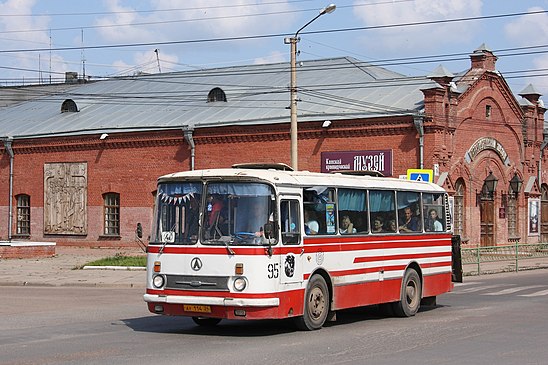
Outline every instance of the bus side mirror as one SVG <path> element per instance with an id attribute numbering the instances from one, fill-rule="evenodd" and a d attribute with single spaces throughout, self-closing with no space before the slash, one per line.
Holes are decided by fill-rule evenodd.
<path id="1" fill-rule="evenodd" d="M 136 231 L 136 235 L 138 238 L 142 238 L 143 236 L 142 227 L 141 223 L 137 223 Z"/>
<path id="2" fill-rule="evenodd" d="M 273 238 L 272 237 L 274 230 L 274 223 L 270 222 L 264 224 L 264 237 L 267 239 Z"/>

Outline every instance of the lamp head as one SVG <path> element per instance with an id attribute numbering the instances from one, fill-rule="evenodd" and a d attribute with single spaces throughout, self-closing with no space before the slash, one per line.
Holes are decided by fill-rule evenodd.
<path id="1" fill-rule="evenodd" d="M 327 120 L 323 122 L 322 127 L 323 128 L 327 128 L 331 126 L 332 122 L 329 120 Z"/>
<path id="2" fill-rule="evenodd" d="M 329 4 L 329 5 L 322 9 L 320 12 L 321 15 L 325 14 L 329 14 L 335 11 L 336 7 L 336 5 L 334 4 Z"/>

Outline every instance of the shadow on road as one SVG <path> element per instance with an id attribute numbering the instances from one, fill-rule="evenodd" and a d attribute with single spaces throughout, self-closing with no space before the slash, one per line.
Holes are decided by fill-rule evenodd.
<path id="1" fill-rule="evenodd" d="M 182 334 L 214 336 L 246 337 L 265 336 L 273 336 L 288 333 L 297 332 L 292 319 L 274 320 L 255 320 L 251 321 L 239 320 L 222 320 L 218 325 L 210 327 L 196 325 L 191 318 L 187 317 L 167 316 L 151 315 L 146 317 L 123 319 L 122 323 L 135 331 L 142 332 L 171 334 Z M 337 319 L 333 322 L 326 322 L 325 327 L 330 327 L 349 324 L 364 321 L 369 321 L 386 319 L 393 316 L 378 306 L 363 307 L 337 311 Z M 443 306 L 422 306 L 419 312 L 427 312 Z"/>

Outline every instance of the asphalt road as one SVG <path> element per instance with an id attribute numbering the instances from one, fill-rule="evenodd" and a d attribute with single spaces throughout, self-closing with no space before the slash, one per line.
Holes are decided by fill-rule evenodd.
<path id="1" fill-rule="evenodd" d="M 327 324 L 323 329 L 313 332 L 294 331 L 289 321 L 224 321 L 212 330 L 198 327 L 188 318 L 156 316 L 148 312 L 142 299 L 143 289 L 67 287 L 28 287 L 16 286 L 0 287 L 0 364 L 264 364 L 498 364 L 545 364 L 548 357 L 548 269 L 465 278 L 465 283 L 458 285 L 453 292 L 439 297 L 437 308 L 423 310 L 411 319 L 383 317 L 375 306 L 338 313 L 338 322 Z"/>

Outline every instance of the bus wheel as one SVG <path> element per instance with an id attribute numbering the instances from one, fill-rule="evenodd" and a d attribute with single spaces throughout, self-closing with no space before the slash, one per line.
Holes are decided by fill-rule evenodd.
<path id="1" fill-rule="evenodd" d="M 407 317 L 414 316 L 419 309 L 421 300 L 421 282 L 418 273 L 413 269 L 408 269 L 405 273 L 402 283 L 401 294 L 401 301 L 393 303 L 393 308 L 396 315 L 400 317 Z"/>
<path id="2" fill-rule="evenodd" d="M 197 317 L 196 317 L 192 317 L 192 319 L 197 325 L 207 327 L 212 327 L 217 325 L 221 320 L 220 318 Z"/>
<path id="3" fill-rule="evenodd" d="M 302 330 L 308 330 L 308 331 L 320 329 L 326 321 L 329 311 L 329 293 L 327 285 L 324 279 L 321 275 L 314 275 L 309 282 L 306 291 L 304 301 L 304 312 L 302 317 L 297 317 L 296 320 L 297 327 Z"/>

